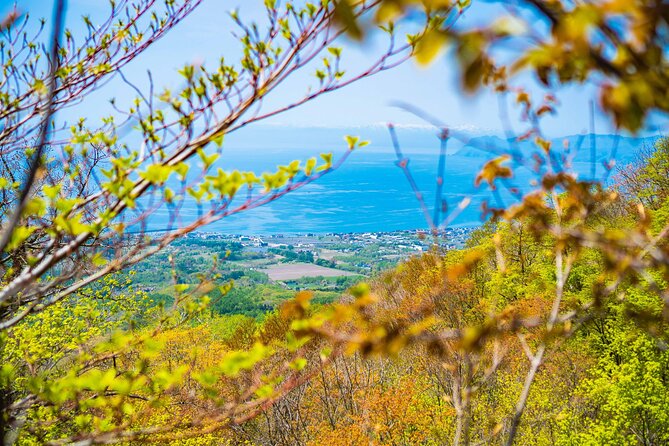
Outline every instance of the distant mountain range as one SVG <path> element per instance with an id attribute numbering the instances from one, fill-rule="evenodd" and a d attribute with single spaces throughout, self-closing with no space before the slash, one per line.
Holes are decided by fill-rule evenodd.
<path id="1" fill-rule="evenodd" d="M 573 162 L 578 163 L 592 162 L 592 154 L 591 150 L 594 135 L 595 162 L 599 164 L 614 158 L 618 164 L 626 164 L 634 160 L 641 148 L 654 144 L 659 136 L 645 137 L 636 137 L 609 135 L 601 135 L 583 134 L 551 139 L 552 147 L 562 151 L 569 151 L 573 156 Z M 472 137 L 467 143 L 460 143 L 461 147 L 454 152 L 459 156 L 478 158 L 489 156 L 491 149 L 507 148 L 508 150 L 520 152 L 524 155 L 528 155 L 539 150 L 536 144 L 531 140 L 517 142 L 513 140 L 508 140 L 495 136 Z"/>

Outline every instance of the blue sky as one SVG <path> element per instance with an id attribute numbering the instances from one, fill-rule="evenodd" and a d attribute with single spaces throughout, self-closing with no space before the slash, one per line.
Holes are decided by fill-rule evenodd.
<path id="1" fill-rule="evenodd" d="M 325 126 L 344 127 L 368 126 L 388 122 L 407 125 L 424 125 L 422 121 L 393 106 L 393 102 L 406 102 L 423 109 L 453 127 L 471 129 L 483 133 L 499 133 L 501 129 L 497 97 L 484 93 L 472 96 L 461 93 L 457 79 L 454 58 L 445 54 L 428 67 L 421 67 L 413 62 L 406 63 L 398 68 L 362 81 L 346 89 L 330 94 L 302 107 L 271 119 L 266 124 L 299 127 Z M 217 61 L 222 54 L 228 59 L 239 56 L 239 46 L 231 34 L 235 27 L 226 13 L 239 6 L 243 17 L 257 20 L 262 18 L 262 0 L 205 0 L 201 6 L 170 33 L 124 70 L 127 77 L 139 85 L 146 85 L 146 69 L 151 69 L 156 86 L 174 86 L 179 81 L 175 71 L 186 62 L 201 61 Z M 559 136 L 578 133 L 588 129 L 588 104 L 594 93 L 593 87 L 576 86 L 558 91 L 561 104 L 558 117 L 546 119 L 545 129 L 550 136 Z M 118 80 L 91 97 L 75 112 L 89 116 L 109 113 L 111 109 L 105 101 L 113 95 L 122 103 L 133 98 L 133 92 Z M 102 0 L 71 0 L 68 7 L 67 26 L 75 30 L 82 27 L 81 15 L 88 14 L 94 18 L 103 16 L 108 9 L 107 2 Z M 343 40 L 344 56 L 349 67 L 361 65 L 378 49 L 377 42 L 373 40 L 363 45 Z M 276 93 L 273 101 L 282 102 L 300 95 L 305 89 L 306 82 L 313 81 L 312 71 L 297 77 Z M 50 17 L 53 2 L 48 0 L 28 0 L 19 2 L 19 9 L 30 12 L 33 17 Z M 483 3 L 485 13 L 477 12 L 476 5 L 465 14 L 463 24 L 474 23 L 494 17 L 500 10 Z M 598 115 L 597 133 L 612 132 L 607 120 Z M 0 1 L 4 12 L 11 7 L 11 2 Z M 523 85 L 533 85 L 532 78 L 522 79 Z"/>

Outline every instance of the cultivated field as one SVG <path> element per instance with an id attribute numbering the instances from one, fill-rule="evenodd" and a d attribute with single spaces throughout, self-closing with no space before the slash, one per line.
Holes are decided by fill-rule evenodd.
<path id="1" fill-rule="evenodd" d="M 343 254 L 340 251 L 327 249 L 321 249 L 318 253 L 318 257 L 327 260 L 332 260 L 335 256 Z"/>
<path id="2" fill-rule="evenodd" d="M 258 270 L 266 274 L 273 280 L 292 280 L 307 277 L 311 277 L 322 276 L 326 277 L 349 276 L 357 275 L 354 273 L 307 263 L 286 263 L 284 264 L 276 264 L 264 269 Z"/>

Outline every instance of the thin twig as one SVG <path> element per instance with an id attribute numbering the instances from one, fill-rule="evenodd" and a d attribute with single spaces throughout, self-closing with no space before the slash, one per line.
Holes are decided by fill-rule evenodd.
<path id="1" fill-rule="evenodd" d="M 0 253 L 6 248 L 26 206 L 32 194 L 37 174 L 42 162 L 42 156 L 48 140 L 49 128 L 54 111 L 54 102 L 56 94 L 56 75 L 59 65 L 58 51 L 63 30 L 66 10 L 65 0 L 57 0 L 54 10 L 54 25 L 49 56 L 50 68 L 47 81 L 47 101 L 43 108 L 44 112 L 37 145 L 30 166 L 28 175 L 23 186 L 19 201 L 11 216 L 5 224 L 0 237 Z"/>

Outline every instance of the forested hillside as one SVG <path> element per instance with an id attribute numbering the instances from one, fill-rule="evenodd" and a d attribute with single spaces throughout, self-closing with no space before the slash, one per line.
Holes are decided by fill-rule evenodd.
<path id="1" fill-rule="evenodd" d="M 335 304 L 309 306 L 310 294 L 306 292 L 276 310 L 255 318 L 243 315 L 217 315 L 202 307 L 188 323 L 154 332 L 149 314 L 162 311 L 141 292 L 133 291 L 133 275 L 106 280 L 91 297 L 79 297 L 79 311 L 72 313 L 60 304 L 32 317 L 5 342 L 5 364 L 25 378 L 14 382 L 26 391 L 41 386 L 53 405 L 29 413 L 27 422 L 34 427 L 24 441 L 37 443 L 58 436 L 74 435 L 84 426 L 100 426 L 106 411 L 137 426 L 170 426 L 177 419 L 177 434 L 191 430 L 190 422 L 208 418 L 219 400 L 240 398 L 250 385 L 258 396 L 286 380 L 300 380 L 290 391 L 256 417 L 220 429 L 211 420 L 197 427 L 198 435 L 182 444 L 383 444 L 442 444 L 458 436 L 464 442 L 492 442 L 509 434 L 510 419 L 538 348 L 545 348 L 545 356 L 537 370 L 517 436 L 519 444 L 662 444 L 669 441 L 667 324 L 663 319 L 664 302 L 653 287 L 663 287 L 662 270 L 648 269 L 645 276 L 621 280 L 614 295 L 603 295 L 593 302 L 594 288 L 608 285 L 620 267 L 606 250 L 565 245 L 565 253 L 578 252 L 564 281 L 561 308 L 566 315 L 590 305 L 588 315 L 564 319 L 547 330 L 541 323 L 555 299 L 555 237 L 537 231 L 537 215 L 526 215 L 507 222 L 489 223 L 472 233 L 466 248 L 431 252 L 415 256 L 364 285 L 356 285 Z M 669 220 L 669 178 L 662 173 L 669 164 L 667 140 L 660 140 L 653 150 L 644 150 L 646 158 L 622 169 L 616 190 L 601 191 L 611 198 L 610 205 L 596 210 L 582 223 L 585 227 L 622 235 L 646 226 L 650 237 L 657 237 Z M 126 326 L 135 326 L 133 338 L 151 343 L 140 348 L 132 343 L 113 357 L 119 370 L 141 361 L 143 377 L 90 371 L 73 382 L 67 375 L 67 355 L 106 332 Z M 57 409 L 66 389 L 75 385 L 118 393 L 98 409 L 94 399 L 80 400 L 80 410 L 92 411 L 64 420 Z M 327 357 L 328 366 L 299 374 L 320 357 Z M 636 203 L 647 200 L 647 215 L 638 215 Z M 117 346 L 130 339 L 114 337 L 110 341 Z"/>
<path id="2" fill-rule="evenodd" d="M 474 445 L 658 445 L 669 444 L 669 140 L 664 135 L 669 91 L 669 7 L 655 0 L 519 0 L 513 3 L 463 0 L 381 0 L 265 1 L 221 15 L 220 4 L 203 0 L 111 0 L 102 4 L 54 0 L 52 18 L 34 18 L 32 2 L 0 7 L 0 438 L 3 445 Z M 425 227 L 418 231 L 395 195 L 381 208 L 355 201 L 346 219 L 356 220 L 356 205 L 382 227 L 395 212 L 393 224 L 377 231 L 291 231 L 291 219 L 269 215 L 282 233 L 267 234 L 207 232 L 207 228 L 224 219 L 252 213 L 341 169 L 370 143 L 357 135 L 341 135 L 339 151 L 310 152 L 306 159 L 287 158 L 267 171 L 223 165 L 229 135 L 252 135 L 256 123 L 320 118 L 313 104 L 327 95 L 326 112 L 365 119 L 358 96 L 335 96 L 350 91 L 400 94 L 415 86 L 431 109 L 399 101 L 392 106 L 432 130 L 433 164 L 413 163 L 399 125 L 387 124 L 388 150 L 399 177 L 382 184 L 367 181 L 364 159 L 353 175 L 358 189 L 376 183 L 380 193 L 404 187 Z M 498 134 L 475 137 L 433 114 L 436 103 L 451 120 L 453 104 L 439 102 L 436 87 L 418 72 L 441 59 L 439 79 L 455 74 L 458 99 L 485 102 L 480 115 L 459 113 L 472 121 L 499 119 Z M 323 191 L 295 218 L 308 227 L 310 215 L 328 214 L 338 202 Z M 214 51 L 216 57 L 179 64 L 170 77 L 166 60 L 183 50 Z M 544 127 L 572 128 L 575 117 L 583 132 L 556 139 Z M 480 215 L 476 228 L 452 223 L 465 212 Z M 473 150 L 487 155 L 475 174 L 468 175 Z M 248 141 L 247 161 L 266 157 Z M 612 134 L 598 137 L 595 127 L 604 125 Z"/>

